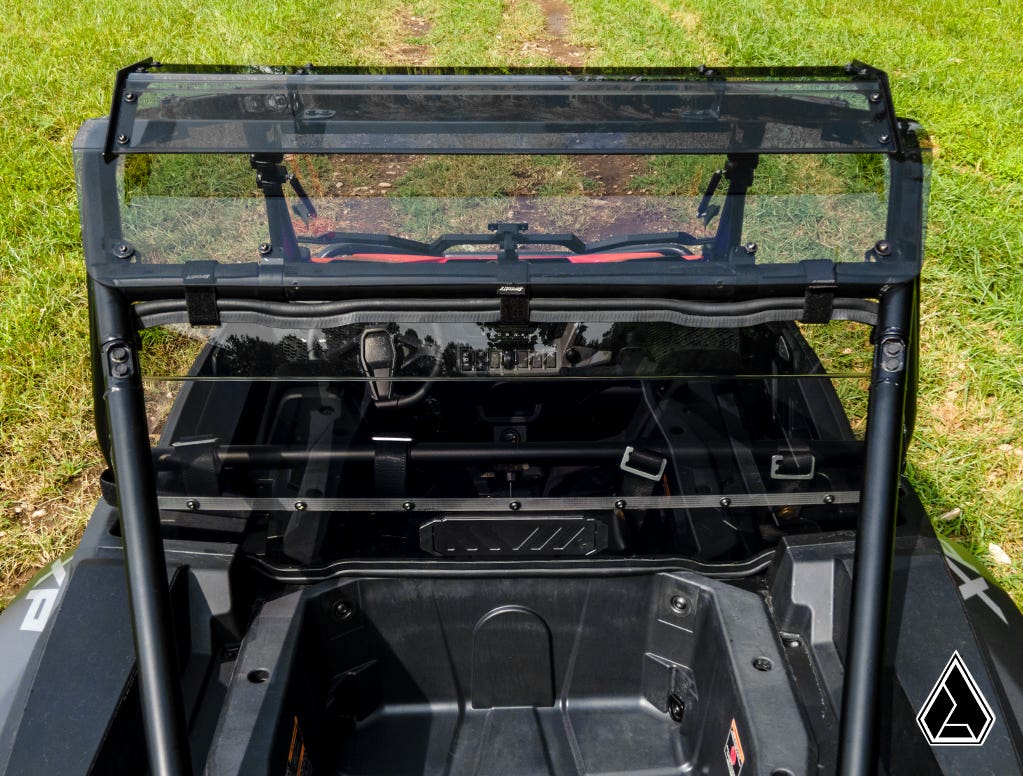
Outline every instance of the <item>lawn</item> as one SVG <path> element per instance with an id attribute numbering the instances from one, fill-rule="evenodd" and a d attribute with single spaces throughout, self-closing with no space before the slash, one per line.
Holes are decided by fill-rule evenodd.
<path id="1" fill-rule="evenodd" d="M 507 64 L 654 65 L 834 64 L 859 59 L 889 70 L 898 109 L 928 127 L 936 146 L 924 287 L 922 380 L 917 434 L 910 453 L 911 475 L 932 515 L 960 511 L 937 525 L 985 558 L 989 542 L 1002 546 L 1013 561 L 993 568 L 1019 601 L 1023 600 L 1023 283 L 1016 265 L 1023 252 L 1023 79 L 1016 44 L 1023 34 L 1023 5 L 1017 0 L 985 7 L 961 1 L 920 4 L 894 0 L 883 7 L 814 0 L 731 2 L 648 0 L 418 0 L 253 2 L 244 7 L 222 0 L 201 4 L 159 0 L 144 7 L 83 0 L 79 3 L 14 1 L 5 18 L 8 34 L 0 53 L 4 112 L 0 141 L 0 597 L 6 599 L 38 566 L 72 547 L 97 496 L 98 450 L 93 438 L 87 363 L 85 293 L 70 145 L 81 120 L 106 113 L 115 69 L 148 55 L 170 62 L 493 65 Z"/>

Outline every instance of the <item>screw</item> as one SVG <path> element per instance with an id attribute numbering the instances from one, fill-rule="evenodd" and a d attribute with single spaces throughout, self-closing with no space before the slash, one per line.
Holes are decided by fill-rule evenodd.
<path id="1" fill-rule="evenodd" d="M 684 716 L 685 706 L 681 698 L 676 694 L 672 693 L 667 700 L 667 708 L 669 716 L 676 722 L 682 722 L 683 716 Z"/>
<path id="2" fill-rule="evenodd" d="M 719 502 L 722 507 L 729 507 L 731 504 L 731 499 L 728 497 L 722 497 Z"/>
<path id="3" fill-rule="evenodd" d="M 114 246 L 113 250 L 113 254 L 116 258 L 123 259 L 129 258 L 134 253 L 134 249 L 128 242 L 121 242 Z"/>
<path id="4" fill-rule="evenodd" d="M 672 609 L 679 614 L 687 614 L 691 608 L 689 602 L 683 595 L 675 595 L 670 600 L 670 604 Z"/>
<path id="5" fill-rule="evenodd" d="M 408 500 L 403 502 L 402 507 L 403 511 L 413 511 L 415 508 L 415 502 Z"/>
<path id="6" fill-rule="evenodd" d="M 756 670 L 764 672 L 771 671 L 773 668 L 773 662 L 767 658 L 762 656 L 756 658 L 752 661 L 752 665 Z"/>
<path id="7" fill-rule="evenodd" d="M 186 508 L 191 511 L 195 511 L 199 509 L 200 505 L 200 501 L 193 499 L 188 499 L 185 504 Z"/>
<path id="8" fill-rule="evenodd" d="M 786 642 L 788 647 L 793 648 L 798 648 L 800 645 L 800 639 L 793 637 Z"/>
<path id="9" fill-rule="evenodd" d="M 304 501 L 295 501 L 294 508 L 298 511 L 304 511 L 308 509 L 308 504 Z"/>
<path id="10" fill-rule="evenodd" d="M 614 502 L 615 509 L 620 511 L 625 509 L 628 503 L 623 499 L 619 499 Z"/>
<path id="11" fill-rule="evenodd" d="M 117 138 L 118 143 L 123 144 L 127 144 L 129 140 L 128 136 L 124 134 L 119 134 Z"/>
<path id="12" fill-rule="evenodd" d="M 881 100 L 881 94 L 877 92 L 873 92 L 875 93 L 870 94 L 868 98 L 870 102 L 875 103 L 879 103 Z"/>
<path id="13" fill-rule="evenodd" d="M 521 502 L 517 501 L 518 500 L 514 500 L 509 503 L 509 508 L 513 511 L 517 511 L 521 509 Z"/>
<path id="14" fill-rule="evenodd" d="M 890 256 L 892 249 L 891 243 L 886 240 L 880 240 L 875 243 L 874 252 L 881 256 Z"/>
<path id="15" fill-rule="evenodd" d="M 136 94 L 129 92 L 124 94 L 124 100 L 129 103 L 134 102 L 136 98 Z"/>
<path id="16" fill-rule="evenodd" d="M 879 143 L 886 144 L 890 142 L 891 138 L 890 134 L 886 133 L 879 136 Z"/>
<path id="17" fill-rule="evenodd" d="M 351 617 L 354 612 L 354 607 L 348 602 L 342 599 L 334 603 L 332 610 L 334 615 L 340 620 L 344 621 Z"/>
<path id="18" fill-rule="evenodd" d="M 268 242 L 261 242 L 258 247 L 258 251 L 261 255 L 265 255 L 270 253 L 272 249 L 272 245 Z"/>
<path id="19" fill-rule="evenodd" d="M 835 502 L 835 498 L 833 494 L 826 494 L 823 499 L 825 504 L 832 504 Z"/>
<path id="20" fill-rule="evenodd" d="M 754 255 L 756 252 L 758 247 L 755 242 L 749 242 L 743 246 L 743 251 L 748 255 Z"/>

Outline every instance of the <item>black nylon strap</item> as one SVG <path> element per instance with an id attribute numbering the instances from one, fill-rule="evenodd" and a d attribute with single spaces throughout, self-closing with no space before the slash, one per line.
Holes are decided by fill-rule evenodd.
<path id="1" fill-rule="evenodd" d="M 408 450 L 412 440 L 408 438 L 374 438 L 374 480 L 376 496 L 380 498 L 395 498 L 407 495 Z"/>
<path id="2" fill-rule="evenodd" d="M 217 263 L 213 261 L 190 261 L 185 263 L 185 272 L 183 281 L 188 323 L 192 326 L 217 326 L 221 324 L 216 298 L 214 273 Z"/>

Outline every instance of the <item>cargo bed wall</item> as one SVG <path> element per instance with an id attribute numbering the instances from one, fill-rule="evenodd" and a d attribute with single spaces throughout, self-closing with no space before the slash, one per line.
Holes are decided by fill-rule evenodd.
<path id="1" fill-rule="evenodd" d="M 761 598 L 751 592 L 685 575 L 646 575 L 595 578 L 379 579 L 327 583 L 266 603 L 243 645 L 207 769 L 209 775 L 283 773 L 300 758 L 314 764 L 315 773 L 360 774 L 671 774 L 705 769 L 709 773 L 725 773 L 731 757 L 734 774 L 804 773 L 815 768 L 816 758 Z"/>

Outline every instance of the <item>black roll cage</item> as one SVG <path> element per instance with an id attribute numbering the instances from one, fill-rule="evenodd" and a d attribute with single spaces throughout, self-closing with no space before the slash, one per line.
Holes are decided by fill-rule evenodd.
<path id="1" fill-rule="evenodd" d="M 187 727 L 175 649 L 152 451 L 148 437 L 138 353 L 139 307 L 176 312 L 204 293 L 204 312 L 216 321 L 219 310 L 248 299 L 252 308 L 312 301 L 369 307 L 383 285 L 395 299 L 427 295 L 432 301 L 505 306 L 501 290 L 518 283 L 533 306 L 547 299 L 626 308 L 644 298 L 741 308 L 757 299 L 804 300 L 805 319 L 830 320 L 835 297 L 877 301 L 875 343 L 840 732 L 840 774 L 873 774 L 878 759 L 879 690 L 890 593 L 899 484 L 914 414 L 917 370 L 919 272 L 922 258 L 924 207 L 922 131 L 913 122 L 896 118 L 885 73 L 858 62 L 842 68 L 716 69 L 622 71 L 434 71 L 163 66 L 148 60 L 118 73 L 110 117 L 85 123 L 75 143 L 84 248 L 88 266 L 92 360 L 98 436 L 115 476 L 135 639 L 146 741 L 152 774 L 167 776 L 191 773 Z M 764 153 L 884 153 L 891 170 L 886 234 L 877 236 L 874 261 L 848 265 L 812 260 L 790 265 L 716 264 L 678 276 L 575 267 L 571 275 L 532 283 L 525 264 L 498 262 L 498 272 L 470 269 L 455 276 L 411 267 L 396 275 L 370 266 L 347 268 L 345 274 L 297 260 L 226 266 L 207 261 L 162 266 L 135 264 L 121 233 L 115 170 L 118 156 L 133 153 L 294 153 L 721 153 L 740 160 Z M 862 99 L 864 108 L 799 93 L 820 84 Z M 509 122 L 509 111 L 526 105 L 537 109 L 539 118 Z M 725 240 L 735 243 L 742 207 L 727 214 L 737 227 L 724 229 Z M 416 106 L 434 105 L 437 110 L 395 112 L 414 93 Z M 572 102 L 585 108 L 573 121 Z"/>

